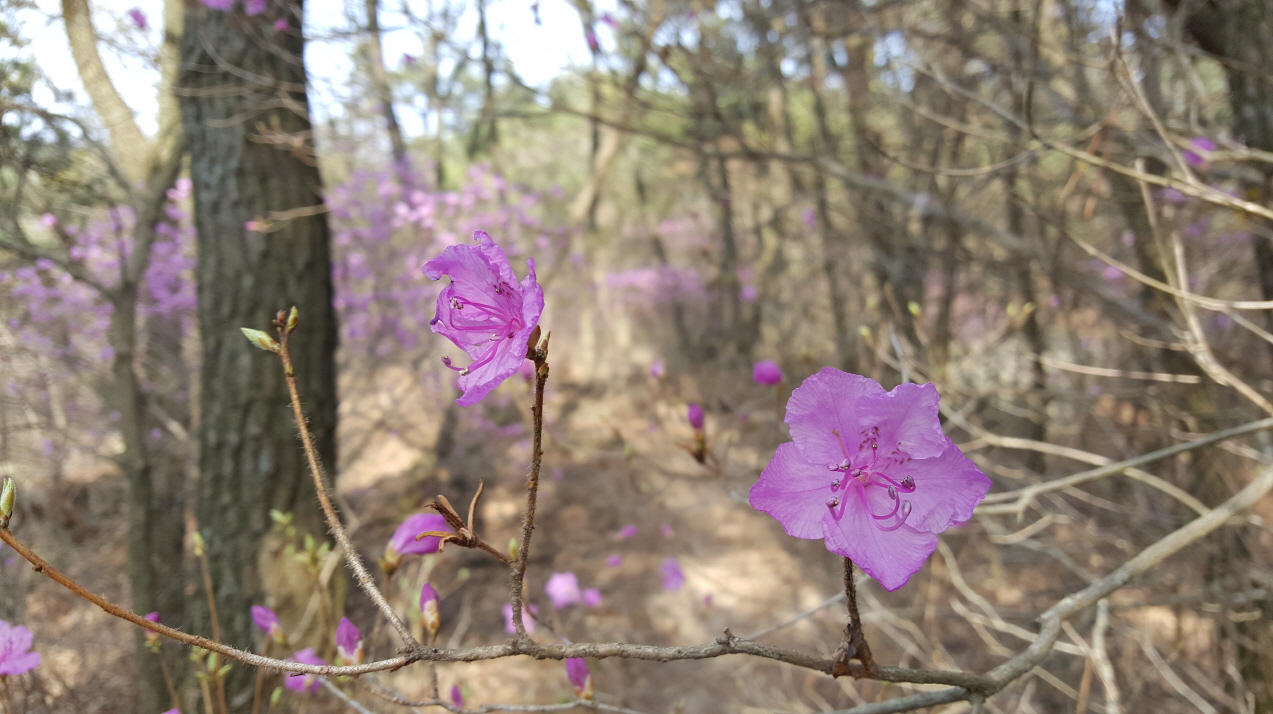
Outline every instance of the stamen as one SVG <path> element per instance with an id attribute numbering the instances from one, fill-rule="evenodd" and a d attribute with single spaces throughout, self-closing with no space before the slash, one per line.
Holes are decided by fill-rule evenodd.
<path id="1" fill-rule="evenodd" d="M 887 492 L 890 498 L 891 499 L 896 501 L 898 497 L 897 494 L 897 490 L 894 486 L 890 485 L 887 490 Z"/>
<path id="2" fill-rule="evenodd" d="M 913 491 L 915 488 L 915 482 L 912 476 L 907 475 L 901 479 L 901 486 L 905 489 L 909 489 Z"/>
<path id="3" fill-rule="evenodd" d="M 826 501 L 826 505 L 830 508 L 834 508 L 840 505 L 840 499 L 836 497 L 831 497 Z"/>

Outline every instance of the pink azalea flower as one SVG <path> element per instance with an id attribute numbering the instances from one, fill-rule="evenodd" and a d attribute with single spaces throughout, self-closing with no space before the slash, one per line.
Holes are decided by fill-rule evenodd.
<path id="1" fill-rule="evenodd" d="M 243 0 L 244 4 L 244 13 L 249 16 L 254 16 L 264 13 L 266 9 L 266 0 Z"/>
<path id="2" fill-rule="evenodd" d="M 565 665 L 568 679 L 574 688 L 576 696 L 580 698 L 591 699 L 593 692 L 589 669 L 584 658 L 566 658 Z"/>
<path id="3" fill-rule="evenodd" d="M 338 625 L 336 634 L 337 654 L 337 663 L 343 665 L 354 665 L 362 663 L 364 656 L 364 648 L 362 635 L 358 628 L 347 617 L 342 617 Z"/>
<path id="4" fill-rule="evenodd" d="M 739 297 L 742 302 L 752 302 L 758 298 L 758 289 L 752 285 L 745 285 L 740 288 Z"/>
<path id="5" fill-rule="evenodd" d="M 201 0 L 202 4 L 209 9 L 223 11 L 228 11 L 232 10 L 235 2 L 235 0 Z"/>
<path id="6" fill-rule="evenodd" d="M 768 360 L 756 362 L 753 368 L 753 380 L 757 385 L 771 386 L 780 384 L 783 380 L 783 374 L 780 368 L 774 361 Z"/>
<path id="7" fill-rule="evenodd" d="M 545 593 L 550 599 L 554 608 L 559 609 L 581 602 L 582 596 L 576 574 L 571 572 L 553 573 L 548 579 L 545 585 Z"/>
<path id="8" fill-rule="evenodd" d="M 1204 136 L 1199 136 L 1192 139 L 1190 143 L 1193 148 L 1207 153 L 1214 152 L 1217 148 L 1214 142 Z M 1192 150 L 1186 149 L 1182 151 L 1182 155 L 1186 162 L 1196 167 L 1203 167 L 1206 163 L 1205 157 Z"/>
<path id="9" fill-rule="evenodd" d="M 276 613 L 270 608 L 263 606 L 251 606 L 251 614 L 253 621 L 256 626 L 264 631 L 267 635 L 280 644 L 285 643 L 286 638 L 279 619 Z"/>
<path id="10" fill-rule="evenodd" d="M 7 621 L 0 620 L 0 675 L 20 675 L 32 670 L 40 664 L 41 654 L 30 651 L 33 641 L 33 636 L 29 629 L 20 625 L 10 625 Z"/>
<path id="11" fill-rule="evenodd" d="M 871 379 L 825 367 L 794 391 L 788 403 L 786 417 L 794 442 L 782 444 L 750 493 L 750 505 L 776 518 L 790 536 L 808 539 L 823 538 L 829 551 L 850 558 L 889 591 L 899 589 L 922 565 L 938 544 L 936 534 L 968 520 L 992 483 L 944 434 L 938 416 L 938 395 L 934 385 L 901 384 L 889 393 Z"/>
<path id="12" fill-rule="evenodd" d="M 321 681 L 317 675 L 309 674 L 288 674 L 285 678 L 285 686 L 293 691 L 302 692 L 314 692 L 321 688 Z M 317 656 L 313 648 L 307 648 L 295 652 L 294 656 L 287 660 L 304 664 L 317 665 L 328 665 L 326 661 Z"/>
<path id="13" fill-rule="evenodd" d="M 622 560 L 621 556 L 615 554 L 609 556 L 606 561 L 606 564 L 611 567 L 618 567 L 622 564 Z"/>
<path id="14" fill-rule="evenodd" d="M 450 700 L 455 706 L 462 709 L 464 706 L 464 698 L 461 689 L 458 684 L 453 684 L 450 690 Z"/>
<path id="15" fill-rule="evenodd" d="M 533 634 L 536 629 L 536 621 L 534 616 L 538 614 L 537 608 L 533 605 L 529 605 L 523 612 L 523 623 L 528 634 Z M 516 634 L 516 630 L 513 619 L 513 606 L 511 602 L 504 604 L 503 611 L 505 622 L 505 630 L 507 634 Z"/>
<path id="16" fill-rule="evenodd" d="M 275 31 L 279 32 L 283 32 L 288 30 L 290 26 L 289 21 L 285 18 L 279 18 L 273 23 L 273 27 Z"/>
<path id="17" fill-rule="evenodd" d="M 665 372 L 663 364 L 660 360 L 655 360 L 651 365 L 649 372 L 651 377 L 658 379 L 664 376 Z"/>
<path id="18" fill-rule="evenodd" d="M 390 574 L 396 570 L 401 560 L 401 556 L 418 554 L 423 555 L 435 553 L 439 550 L 440 537 L 430 536 L 416 540 L 416 536 L 422 533 L 432 531 L 450 531 L 445 519 L 438 513 L 418 513 L 407 518 L 398 528 L 386 546 L 384 558 L 381 563 L 383 568 Z"/>
<path id="19" fill-rule="evenodd" d="M 815 227 L 817 223 L 817 216 L 813 209 L 809 208 L 805 208 L 802 212 L 802 220 L 809 228 Z"/>
<path id="20" fill-rule="evenodd" d="M 674 536 L 674 530 L 672 526 L 667 523 L 662 523 L 660 527 L 661 534 L 666 538 L 670 538 Z"/>
<path id="21" fill-rule="evenodd" d="M 126 13 L 138 30 L 144 31 L 148 29 L 148 22 L 147 17 L 143 11 L 137 7 L 129 9 Z"/>
<path id="22" fill-rule="evenodd" d="M 687 419 L 692 428 L 697 431 L 703 431 L 705 423 L 705 416 L 703 410 L 699 404 L 695 403 L 691 403 L 688 407 L 687 412 Z"/>
<path id="23" fill-rule="evenodd" d="M 670 557 L 663 562 L 661 568 L 663 579 L 663 589 L 670 591 L 674 591 L 678 590 L 683 586 L 685 578 L 684 573 L 678 561 L 675 557 Z"/>
<path id="24" fill-rule="evenodd" d="M 582 601 L 585 606 L 592 608 L 599 607 L 603 601 L 602 595 L 598 589 L 594 588 L 584 589 L 582 593 Z"/>
<path id="25" fill-rule="evenodd" d="M 634 525 L 626 525 L 617 532 L 616 537 L 620 539 L 629 539 L 636 536 L 637 532 L 637 527 Z"/>
<path id="26" fill-rule="evenodd" d="M 438 295 L 436 316 L 430 321 L 433 331 L 446 337 L 466 352 L 475 361 L 465 368 L 452 366 L 448 357 L 443 359 L 445 364 L 460 373 L 459 384 L 464 393 L 456 402 L 461 406 L 470 406 L 476 403 L 521 367 L 526 355 L 528 337 L 536 326 L 544 307 L 543 291 L 536 280 L 534 259 L 528 260 L 529 274 L 519 285 L 504 253 L 483 230 L 473 233 L 479 245 L 455 245 L 447 247 L 440 256 L 427 262 L 423 269 L 426 276 L 436 280 L 446 275 L 452 280 Z"/>

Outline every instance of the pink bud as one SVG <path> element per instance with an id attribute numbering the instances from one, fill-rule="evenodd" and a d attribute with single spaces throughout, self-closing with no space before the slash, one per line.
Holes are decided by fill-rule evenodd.
<path id="1" fill-rule="evenodd" d="M 705 415 L 700 405 L 696 403 L 692 403 L 688 405 L 687 418 L 690 425 L 697 431 L 703 431 L 705 424 Z"/>
<path id="2" fill-rule="evenodd" d="M 756 362 L 753 368 L 753 379 L 756 384 L 767 386 L 772 386 L 782 383 L 783 379 L 783 374 L 780 368 L 774 361 L 768 360 Z"/>
<path id="3" fill-rule="evenodd" d="M 581 658 L 567 658 L 565 663 L 568 679 L 573 686 L 577 697 L 584 699 L 592 699 L 593 689 L 589 670 L 585 660 Z"/>

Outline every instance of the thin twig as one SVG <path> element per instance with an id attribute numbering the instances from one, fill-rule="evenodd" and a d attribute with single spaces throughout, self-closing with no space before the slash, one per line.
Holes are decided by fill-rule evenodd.
<path id="1" fill-rule="evenodd" d="M 544 391 L 549 372 L 547 360 L 550 332 L 539 345 L 528 346 L 528 358 L 533 360 L 536 378 L 534 401 L 532 408 L 533 429 L 531 470 L 527 482 L 527 499 L 523 525 L 523 535 L 518 550 L 518 557 L 512 568 L 511 587 L 512 617 L 519 641 L 529 639 L 523 620 L 523 593 L 524 581 L 534 527 L 538 484 L 543 455 L 542 448 Z M 538 342 L 539 328 L 531 334 L 531 342 Z"/>
<path id="2" fill-rule="evenodd" d="M 318 498 L 329 528 L 346 557 L 346 562 L 354 574 L 359 585 L 395 629 L 408 650 L 420 649 L 420 645 L 376 585 L 375 580 L 367 570 L 341 523 L 323 480 L 321 468 L 301 405 L 289 349 L 289 337 L 296 324 L 294 307 L 291 314 L 285 317 L 280 310 L 280 316 L 275 322 L 280 338 L 280 349 L 278 353 L 283 366 L 294 416 L 298 429 Z"/>

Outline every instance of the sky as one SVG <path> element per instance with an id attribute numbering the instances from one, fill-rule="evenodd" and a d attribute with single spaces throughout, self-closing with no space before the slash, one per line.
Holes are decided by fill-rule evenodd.
<path id="1" fill-rule="evenodd" d="M 530 0 L 489 0 L 488 15 L 492 38 L 500 42 L 521 78 L 532 86 L 544 86 L 565 67 L 589 63 L 589 53 L 577 11 L 568 0 L 539 0 L 540 25 L 535 24 Z M 87 106 L 88 101 L 75 70 L 59 15 L 60 0 L 37 0 L 38 10 L 20 13 L 21 35 L 31 41 L 27 48 L 16 50 L 0 47 L 0 56 L 31 54 L 54 85 L 61 90 L 73 90 L 80 105 Z M 316 124 L 339 110 L 340 94 L 353 67 L 350 41 L 318 39 L 307 43 L 306 62 L 311 78 L 311 104 Z M 103 36 L 119 35 L 120 40 L 152 48 L 159 43 L 162 0 L 90 0 L 96 29 Z M 100 48 L 115 86 L 136 115 L 142 131 L 152 135 L 156 125 L 158 72 L 136 57 L 127 57 L 105 45 Z M 307 37 L 322 38 L 352 27 L 350 18 L 361 18 L 364 0 L 305 0 L 305 29 Z M 385 62 L 391 69 L 400 66 L 405 54 L 420 55 L 423 45 L 394 8 L 402 7 L 399 0 L 382 0 L 382 24 Z M 470 6 L 462 16 L 457 34 L 462 39 L 475 35 L 476 13 Z M 143 33 L 135 29 L 125 13 L 139 7 L 152 25 Z M 409 135 L 421 133 L 422 127 L 416 112 L 402 112 L 403 130 Z M 35 100 L 46 106 L 58 106 L 49 87 L 39 87 Z M 609 29 L 601 24 L 596 31 L 602 46 L 613 46 Z M 616 0 L 596 1 L 598 12 L 615 11 Z M 418 16 L 424 14 L 425 0 L 409 0 Z"/>

